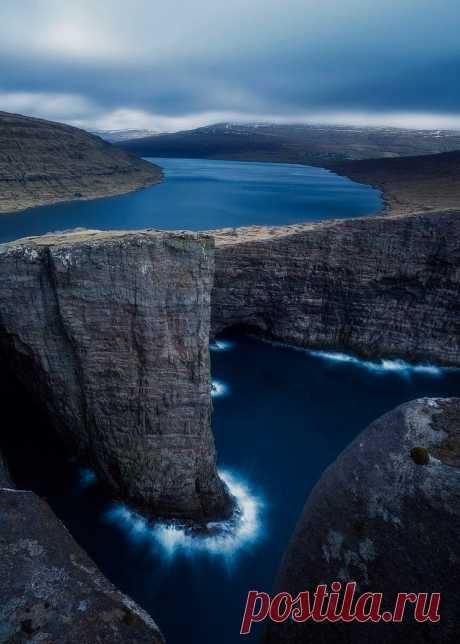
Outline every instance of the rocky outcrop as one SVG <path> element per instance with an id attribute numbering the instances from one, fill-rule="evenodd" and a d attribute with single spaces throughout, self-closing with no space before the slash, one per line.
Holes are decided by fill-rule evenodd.
<path id="1" fill-rule="evenodd" d="M 458 300 L 460 284 L 460 216 L 458 211 L 393 217 L 373 217 L 273 228 L 249 228 L 214 231 L 217 246 L 215 280 L 212 298 L 212 331 L 214 335 L 231 326 L 242 325 L 252 328 L 265 337 L 303 347 L 353 352 L 367 358 L 398 357 L 417 362 L 431 361 L 445 365 L 460 365 L 460 306 Z"/>
<path id="2" fill-rule="evenodd" d="M 300 623 L 288 621 L 278 625 L 270 624 L 264 641 L 268 644 L 308 644 L 363 643 L 436 642 L 453 643 L 458 641 L 458 608 L 460 601 L 460 574 L 458 540 L 460 525 L 460 399 L 420 399 L 403 405 L 383 416 L 362 432 L 324 473 L 310 495 L 282 563 L 275 590 L 290 592 L 294 597 L 299 591 L 313 590 L 321 583 L 357 581 L 357 595 L 367 591 L 384 593 L 381 612 L 393 610 L 397 592 L 441 593 L 440 621 L 419 623 L 414 620 L 413 604 L 409 603 L 402 623 L 314 623 L 310 620 Z"/>
<path id="3" fill-rule="evenodd" d="M 9 369 L 24 387 L 46 411 L 53 426 L 70 447 L 94 467 L 99 478 L 112 495 L 165 516 L 199 519 L 226 515 L 229 510 L 228 494 L 216 471 L 214 442 L 210 426 L 211 403 L 208 343 L 211 289 L 214 257 L 212 240 L 208 236 L 191 233 L 122 232 L 102 233 L 86 231 L 32 238 L 0 246 L 0 355 L 3 368 Z"/>
<path id="4" fill-rule="evenodd" d="M 128 154 L 97 137 L 74 127 L 19 115 L 0 112 L 0 213 L 13 212 L 36 206 L 63 201 L 88 199 L 119 194 L 149 186 L 161 180 L 162 174 L 158 167 Z"/>
<path id="5" fill-rule="evenodd" d="M 101 644 L 106 641 L 115 644 L 139 643 L 160 644 L 165 641 L 152 618 L 135 603 L 116 589 L 102 574 L 54 515 L 46 502 L 31 492 L 0 490 L 0 643 L 23 644 L 34 642 L 58 642 L 62 644 Z"/>

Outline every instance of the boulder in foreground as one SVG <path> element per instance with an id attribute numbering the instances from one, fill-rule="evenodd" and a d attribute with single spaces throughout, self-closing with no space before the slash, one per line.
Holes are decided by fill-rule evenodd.
<path id="1" fill-rule="evenodd" d="M 32 642 L 55 642 L 61 644 L 127 644 L 133 642 L 139 644 L 163 644 L 164 640 L 154 621 L 136 603 L 120 592 L 105 578 L 52 512 L 47 503 L 32 492 L 0 489 L 0 642 L 11 644 L 24 644 Z"/>
<path id="2" fill-rule="evenodd" d="M 434 643 L 453 644 L 458 641 L 458 624 L 460 600 L 460 556 L 458 535 L 460 531 L 460 399 L 421 399 L 403 405 L 381 417 L 362 432 L 325 472 L 311 493 L 281 565 L 276 584 L 276 592 L 287 591 L 294 596 L 305 590 L 313 591 L 320 584 L 357 582 L 359 594 L 369 591 L 383 593 L 382 611 L 393 610 L 397 593 L 441 593 L 440 622 L 417 623 L 409 605 L 402 623 L 312 622 L 296 623 L 292 621 L 268 625 L 264 641 L 268 644 L 361 644 Z"/>

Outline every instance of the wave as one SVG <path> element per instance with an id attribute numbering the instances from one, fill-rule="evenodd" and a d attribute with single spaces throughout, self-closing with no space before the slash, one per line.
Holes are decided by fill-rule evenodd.
<path id="1" fill-rule="evenodd" d="M 202 553 L 227 559 L 235 557 L 238 552 L 254 544 L 261 537 L 261 510 L 263 502 L 236 473 L 227 471 L 220 471 L 219 475 L 226 484 L 236 501 L 236 509 L 232 517 L 226 521 L 209 523 L 200 530 L 192 527 L 171 522 L 159 522 L 152 524 L 139 513 L 121 504 L 114 505 L 105 513 L 105 520 L 121 529 L 132 543 L 142 545 L 149 544 L 155 549 L 160 550 L 162 555 L 169 559 L 180 553 L 189 556 Z"/>

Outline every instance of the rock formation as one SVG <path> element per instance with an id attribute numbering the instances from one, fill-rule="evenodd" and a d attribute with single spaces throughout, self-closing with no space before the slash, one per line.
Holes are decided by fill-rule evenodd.
<path id="1" fill-rule="evenodd" d="M 44 407 L 56 431 L 77 453 L 94 467 L 100 480 L 114 496 L 166 516 L 202 519 L 227 515 L 230 506 L 226 488 L 217 475 L 213 438 L 210 426 L 211 400 L 208 344 L 211 289 L 214 259 L 212 238 L 194 233 L 117 232 L 101 233 L 88 231 L 32 238 L 0 246 L 0 354 L 3 368 L 9 369 L 29 393 Z"/>
<path id="2" fill-rule="evenodd" d="M 403 405 L 381 417 L 362 432 L 325 472 L 311 493 L 283 560 L 276 584 L 276 591 L 288 591 L 293 595 L 305 590 L 313 590 L 321 583 L 357 581 L 359 594 L 368 591 L 385 593 L 381 609 L 393 611 L 397 592 L 441 592 L 440 621 L 436 623 L 417 623 L 409 603 L 402 623 L 312 623 L 310 619 L 302 624 L 288 621 L 278 625 L 270 624 L 264 641 L 268 644 L 295 644 L 392 643 L 457 642 L 460 598 L 460 575 L 458 537 L 460 526 L 460 399 L 420 399 Z M 427 453 L 427 458 L 419 458 L 421 453 Z"/>
<path id="3" fill-rule="evenodd" d="M 160 644 L 165 641 L 152 618 L 130 599 L 117 590 L 102 574 L 54 515 L 46 502 L 31 492 L 0 490 L 0 642 L 11 644 L 24 644 L 32 642 L 58 642 L 62 644 L 96 644 L 104 642 L 123 644 L 134 642 L 141 644 Z"/>
<path id="4" fill-rule="evenodd" d="M 0 112 L 0 213 L 13 212 L 36 206 L 63 201 L 87 199 L 124 193 L 151 185 L 161 180 L 162 174 L 158 167 L 128 154 L 97 137 L 74 127 L 38 119 Z"/>
<path id="5" fill-rule="evenodd" d="M 460 216 L 458 212 L 436 213 L 362 218 L 285 227 L 215 230 L 216 246 L 215 283 L 212 296 L 212 331 L 214 335 L 231 326 L 242 325 L 252 328 L 265 337 L 303 347 L 352 352 L 367 358 L 398 357 L 417 362 L 431 361 L 442 365 L 460 365 L 460 306 L 458 300 L 460 284 Z"/>

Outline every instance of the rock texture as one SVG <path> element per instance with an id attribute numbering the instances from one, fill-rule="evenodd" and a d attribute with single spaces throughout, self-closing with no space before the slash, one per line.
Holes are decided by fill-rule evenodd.
<path id="1" fill-rule="evenodd" d="M 214 335 L 231 326 L 242 325 L 252 328 L 265 337 L 303 347 L 353 352 L 367 358 L 398 357 L 417 362 L 430 361 L 445 365 L 460 365 L 460 307 L 458 299 L 460 284 L 460 215 L 457 211 L 396 217 L 375 217 L 273 228 L 254 228 L 213 231 L 217 243 L 215 281 L 212 297 L 212 331 Z"/>
<path id="2" fill-rule="evenodd" d="M 440 621 L 434 624 L 416 622 L 409 604 L 402 624 L 380 623 L 296 623 L 270 624 L 265 639 L 266 644 L 302 643 L 328 644 L 407 643 L 453 643 L 458 641 L 458 622 L 460 599 L 460 573 L 458 539 L 460 527 L 460 399 L 420 399 L 403 405 L 383 416 L 362 432 L 326 471 L 311 493 L 283 560 L 275 588 L 296 595 L 299 591 L 315 589 L 319 583 L 357 581 L 359 593 L 369 591 L 385 593 L 382 610 L 393 610 L 397 592 L 441 592 Z M 427 462 L 416 457 L 417 450 L 427 450 Z"/>
<path id="3" fill-rule="evenodd" d="M 0 355 L 3 366 L 8 368 L 46 411 L 55 428 L 68 444 L 94 467 L 100 480 L 113 495 L 162 515 L 198 519 L 223 516 L 229 512 L 228 494 L 216 471 L 214 442 L 210 426 L 211 401 L 208 342 L 214 242 L 207 236 L 191 233 L 122 232 L 104 233 L 86 231 L 32 238 L 0 246 Z"/>
<path id="4" fill-rule="evenodd" d="M 65 201 L 87 199 L 124 193 L 151 185 L 161 180 L 162 174 L 159 168 L 124 152 L 95 136 L 74 127 L 38 119 L 0 112 L 0 213 L 13 212 L 36 206 Z"/>
<path id="5" fill-rule="evenodd" d="M 30 491 L 8 491 L 0 489 L 0 642 L 10 644 L 43 643 L 76 644 L 127 644 L 133 642 L 141 644 L 159 644 L 165 642 L 153 619 L 130 599 L 121 593 L 106 579 L 53 514 L 46 502 Z"/>

